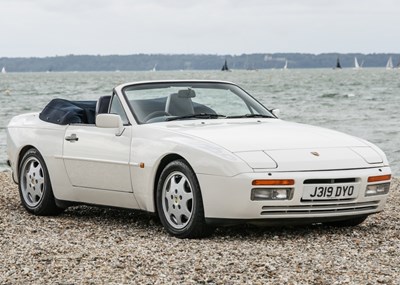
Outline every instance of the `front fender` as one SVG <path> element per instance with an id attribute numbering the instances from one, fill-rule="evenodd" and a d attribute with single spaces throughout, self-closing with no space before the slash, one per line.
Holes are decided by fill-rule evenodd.
<path id="1" fill-rule="evenodd" d="M 245 162 L 235 155 L 222 147 L 201 139 L 182 134 L 159 130 L 156 132 L 139 126 L 133 130 L 133 134 L 130 163 L 133 192 L 141 208 L 154 213 L 154 187 L 157 183 L 155 180 L 162 160 L 167 156 L 173 154 L 181 157 L 186 160 L 197 175 L 201 174 L 218 176 L 231 177 L 241 173 L 254 172 Z"/>

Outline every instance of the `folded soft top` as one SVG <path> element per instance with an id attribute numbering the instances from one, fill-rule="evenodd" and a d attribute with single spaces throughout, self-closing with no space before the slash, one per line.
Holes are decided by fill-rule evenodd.
<path id="1" fill-rule="evenodd" d="M 42 120 L 47 122 L 61 125 L 74 124 L 95 124 L 95 119 L 96 101 L 70 101 L 63 99 L 54 99 L 48 103 L 38 117 Z"/>

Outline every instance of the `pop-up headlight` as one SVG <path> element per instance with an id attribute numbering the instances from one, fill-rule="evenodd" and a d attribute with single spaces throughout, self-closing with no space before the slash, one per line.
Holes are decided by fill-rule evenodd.
<path id="1" fill-rule="evenodd" d="M 257 169 L 273 169 L 277 168 L 277 164 L 269 155 L 262 151 L 250 151 L 246 152 L 240 152 L 234 153 L 243 160 L 252 168 L 256 170 Z"/>

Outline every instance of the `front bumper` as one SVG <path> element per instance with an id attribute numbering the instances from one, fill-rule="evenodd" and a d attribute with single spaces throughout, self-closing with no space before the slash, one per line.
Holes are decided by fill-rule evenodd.
<path id="1" fill-rule="evenodd" d="M 368 182 L 368 177 L 381 175 L 392 174 L 389 166 L 376 168 L 332 171 L 281 172 L 259 173 L 245 173 L 232 177 L 227 177 L 197 174 L 201 189 L 206 219 L 211 221 L 220 219 L 250 221 L 284 220 L 289 221 L 320 221 L 337 220 L 376 213 L 383 210 L 388 194 L 365 197 L 365 192 Z M 361 187 L 356 198 L 340 200 L 306 201 L 302 199 L 305 180 L 316 179 L 346 179 L 355 178 Z M 273 200 L 251 201 L 252 181 L 258 179 L 295 179 L 293 197 L 289 200 Z"/>

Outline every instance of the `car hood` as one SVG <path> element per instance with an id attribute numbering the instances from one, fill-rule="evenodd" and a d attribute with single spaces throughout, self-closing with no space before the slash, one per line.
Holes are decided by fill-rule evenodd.
<path id="1" fill-rule="evenodd" d="M 221 146 L 233 152 L 260 150 L 278 150 L 308 148 L 317 148 L 322 147 L 326 148 L 339 147 L 366 146 L 366 144 L 359 139 L 339 132 L 313 126 L 295 123 L 287 122 L 275 119 L 261 120 L 250 120 L 252 119 L 241 120 L 229 119 L 231 120 L 206 121 L 200 122 L 197 120 L 192 123 L 187 123 L 172 122 L 166 125 L 167 128 L 192 136 L 198 137 Z"/>
<path id="2" fill-rule="evenodd" d="M 229 119 L 219 120 L 172 122 L 165 124 L 168 129 L 194 137 L 200 138 L 222 147 L 236 154 L 245 161 L 254 169 L 258 169 L 301 170 L 343 169 L 371 167 L 371 164 L 378 164 L 383 162 L 382 157 L 364 141 L 355 137 L 335 131 L 313 126 L 283 121 L 276 119 Z"/>

